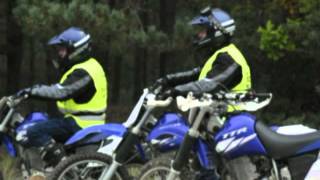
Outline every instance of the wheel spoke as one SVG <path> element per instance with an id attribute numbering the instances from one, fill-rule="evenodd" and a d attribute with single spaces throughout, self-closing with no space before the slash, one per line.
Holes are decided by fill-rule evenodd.
<path id="1" fill-rule="evenodd" d="M 85 160 L 83 161 L 82 161 L 75 163 L 67 168 L 61 175 L 60 177 L 63 177 L 60 179 L 71 180 L 77 179 L 80 180 L 84 180 L 97 179 L 101 174 L 104 168 L 109 165 L 102 162 L 100 162 L 92 160 Z"/>

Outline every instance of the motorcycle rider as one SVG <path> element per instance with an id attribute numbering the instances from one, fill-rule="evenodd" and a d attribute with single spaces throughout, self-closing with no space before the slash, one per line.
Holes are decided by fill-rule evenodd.
<path id="1" fill-rule="evenodd" d="M 212 9 L 208 7 L 202 10 L 200 15 L 194 18 L 190 23 L 192 26 L 196 26 L 203 29 L 197 33 L 193 42 L 197 47 L 206 51 L 210 56 L 202 68 L 199 67 L 189 71 L 166 75 L 166 76 L 157 80 L 154 86 L 157 89 L 164 89 L 158 96 L 158 98 L 163 99 L 180 95 L 185 95 L 191 91 L 195 95 L 200 95 L 206 92 L 210 93 L 218 91 L 220 89 L 227 89 L 233 91 L 246 91 L 251 89 L 251 77 L 250 68 L 241 52 L 231 41 L 233 35 L 235 30 L 235 25 L 234 20 L 229 14 L 222 10 L 216 8 Z M 201 170 L 199 174 L 196 175 L 196 179 L 218 179 L 218 175 L 216 173 L 216 169 L 213 162 L 213 166 L 208 170 Z M 240 107 L 232 106 L 228 107 L 228 111 L 241 110 Z"/>
<path id="2" fill-rule="evenodd" d="M 91 49 L 90 44 L 90 35 L 80 28 L 72 27 L 67 29 L 60 34 L 52 38 L 48 41 L 48 45 L 53 47 L 57 56 L 53 63 L 56 68 L 63 73 L 59 82 L 52 85 L 37 85 L 30 88 L 27 88 L 19 93 L 33 97 L 48 100 L 55 100 L 59 110 L 64 116 L 60 118 L 50 118 L 49 120 L 38 123 L 28 128 L 26 134 L 27 140 L 25 146 L 39 147 L 41 158 L 46 162 L 48 166 L 53 166 L 57 164 L 64 155 L 64 149 L 56 142 L 64 142 L 76 132 L 82 128 L 95 125 L 104 124 L 105 114 L 107 106 L 107 81 L 104 70 L 97 60 L 90 56 Z"/>
<path id="3" fill-rule="evenodd" d="M 251 89 L 251 77 L 250 68 L 241 52 L 231 40 L 235 30 L 235 23 L 233 18 L 229 14 L 222 10 L 217 8 L 212 9 L 208 7 L 201 11 L 201 14 L 193 19 L 190 23 L 191 25 L 203 29 L 195 35 L 193 43 L 197 47 L 207 52 L 210 56 L 202 68 L 199 67 L 189 71 L 169 74 L 164 77 L 157 80 L 155 86 L 161 87 L 168 90 L 161 94 L 160 93 L 160 98 L 165 98 L 169 96 L 185 95 L 189 92 L 193 92 L 195 95 L 199 95 L 205 92 L 211 92 L 216 91 L 220 88 L 225 88 L 234 91 L 246 91 Z"/>

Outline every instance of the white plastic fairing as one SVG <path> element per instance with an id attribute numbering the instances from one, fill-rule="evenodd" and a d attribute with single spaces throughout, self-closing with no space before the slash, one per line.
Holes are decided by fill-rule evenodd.
<path id="1" fill-rule="evenodd" d="M 223 150 L 224 152 L 226 148 L 232 143 L 235 138 L 233 136 L 232 138 L 226 139 L 222 141 L 219 142 L 216 146 L 216 151 L 219 153 L 223 152 Z"/>
<path id="2" fill-rule="evenodd" d="M 248 111 L 256 111 L 268 105 L 270 102 L 272 98 L 272 96 L 270 93 L 270 97 L 262 101 L 258 101 L 258 99 L 256 100 L 246 102 L 242 102 L 238 104 L 234 104 L 237 106 L 238 106 L 242 109 Z"/>
<path id="3" fill-rule="evenodd" d="M 148 93 L 148 89 L 144 89 L 143 93 L 136 104 L 129 116 L 126 122 L 123 123 L 124 126 L 128 128 L 132 126 L 135 123 L 139 113 L 143 105 L 144 100 Z"/>
<path id="4" fill-rule="evenodd" d="M 98 149 L 98 152 L 109 155 L 110 156 L 112 156 L 113 153 L 119 145 L 123 138 L 118 136 L 112 135 L 108 137 L 107 140 L 112 140 L 112 142 Z"/>

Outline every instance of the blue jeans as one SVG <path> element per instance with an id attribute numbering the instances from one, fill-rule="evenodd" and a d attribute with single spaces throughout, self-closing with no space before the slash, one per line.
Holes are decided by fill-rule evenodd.
<path id="1" fill-rule="evenodd" d="M 27 136 L 29 141 L 27 146 L 41 147 L 47 144 L 53 139 L 57 142 L 59 142 L 63 143 L 74 134 L 79 130 L 81 129 L 76 123 L 74 119 L 70 117 L 71 118 L 53 118 L 43 122 L 40 122 L 32 126 L 27 129 Z"/>

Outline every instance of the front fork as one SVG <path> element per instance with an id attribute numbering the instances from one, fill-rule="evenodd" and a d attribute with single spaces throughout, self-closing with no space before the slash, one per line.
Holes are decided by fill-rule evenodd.
<path id="1" fill-rule="evenodd" d="M 112 158 L 113 158 L 112 163 L 110 166 L 105 168 L 102 174 L 99 179 L 100 180 L 110 180 L 113 176 L 119 166 L 121 166 L 129 159 L 131 154 L 130 155 L 129 151 L 134 148 L 135 145 L 138 140 L 138 135 L 133 133 L 134 132 L 129 131 L 125 138 L 123 142 L 115 152 Z"/>
<path id="2" fill-rule="evenodd" d="M 198 132 L 194 132 L 189 130 L 187 134 L 185 135 L 184 140 L 178 151 L 176 156 L 174 160 L 171 164 L 170 172 L 167 178 L 167 180 L 174 180 L 180 173 L 185 164 L 189 162 L 188 161 L 190 153 L 189 153 L 192 149 L 192 148 L 196 141 L 199 135 Z"/>
<path id="3" fill-rule="evenodd" d="M 185 136 L 182 144 L 179 148 L 179 149 L 175 158 L 171 165 L 170 171 L 167 177 L 167 180 L 173 180 L 178 177 L 181 172 L 182 169 L 186 163 L 188 163 L 190 152 L 199 136 L 199 132 L 198 129 L 202 120 L 208 109 L 206 108 L 200 108 L 200 110 L 197 116 L 195 117 L 195 114 L 197 110 L 196 108 L 190 110 L 189 118 L 189 122 L 191 122 L 195 118 L 192 125 Z"/>
<path id="4" fill-rule="evenodd" d="M 118 147 L 113 155 L 112 160 L 112 162 L 110 166 L 105 168 L 102 173 L 99 179 L 100 180 L 111 180 L 111 179 L 119 166 L 121 166 L 129 159 L 131 154 L 130 155 L 129 151 L 134 148 L 135 144 L 137 143 L 139 139 L 139 135 L 141 131 L 141 128 L 144 124 L 152 110 L 152 108 L 148 108 L 144 114 L 142 118 L 137 125 L 132 128 L 132 130 L 129 130 L 120 146 Z"/>

